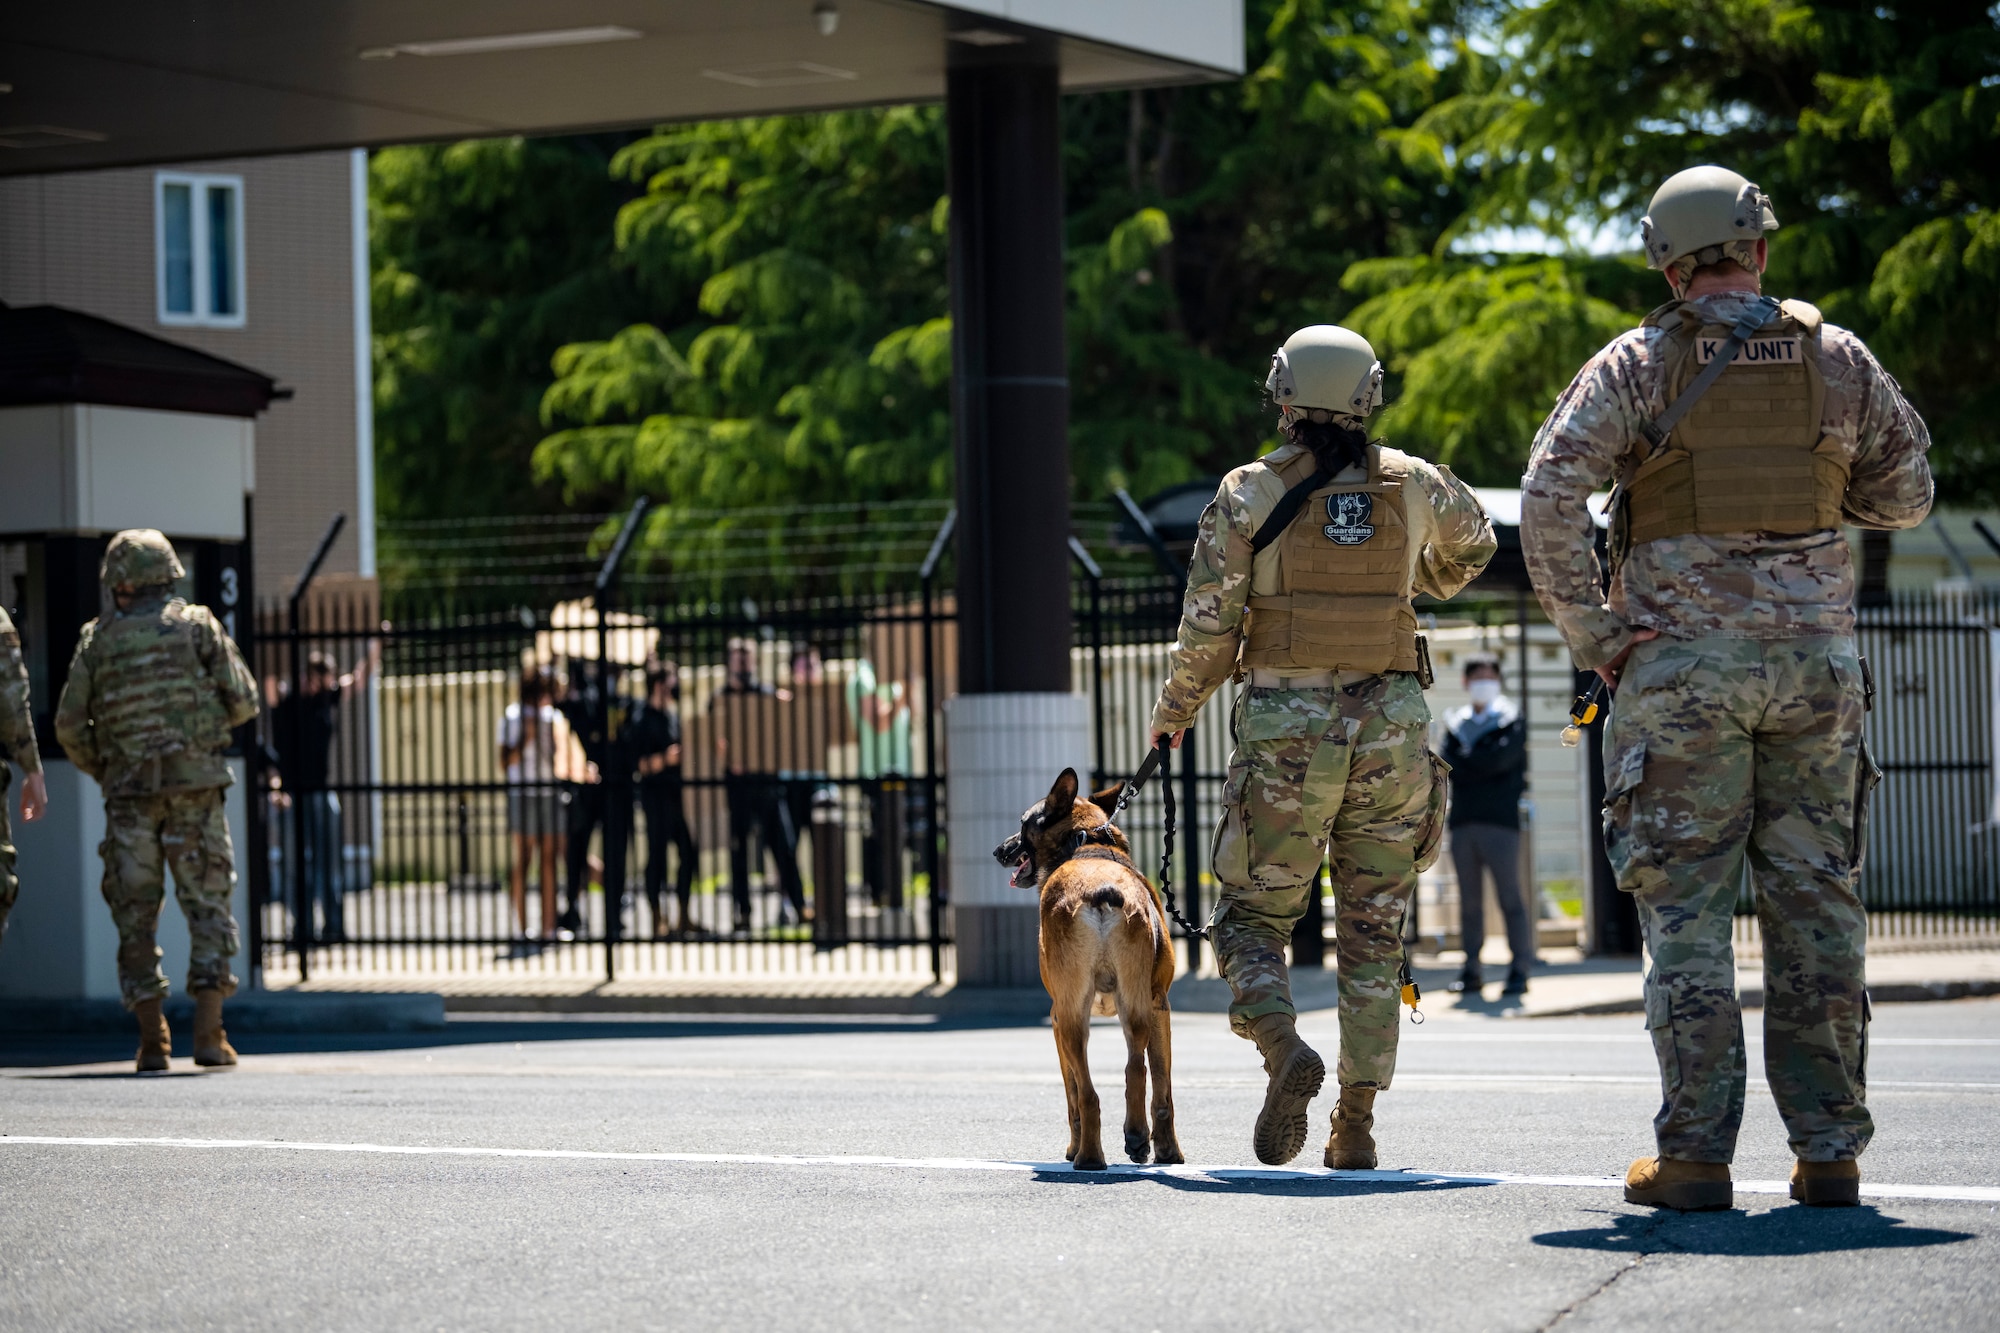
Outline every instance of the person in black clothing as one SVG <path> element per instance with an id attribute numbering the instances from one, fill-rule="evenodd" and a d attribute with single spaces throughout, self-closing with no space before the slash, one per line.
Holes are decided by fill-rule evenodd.
<path id="1" fill-rule="evenodd" d="M 647 699 L 634 711 L 629 728 L 637 760 L 639 801 L 645 816 L 646 858 L 643 886 L 653 914 L 656 936 L 687 935 L 693 927 L 689 905 L 699 852 L 685 814 L 678 668 L 674 662 L 654 660 L 647 664 Z M 671 837 L 677 852 L 675 891 L 678 909 L 675 925 L 670 929 L 661 904 L 666 868 L 666 845 Z"/>
<path id="2" fill-rule="evenodd" d="M 1534 917 L 1520 879 L 1520 800 L 1526 788 L 1527 738 L 1525 719 L 1503 693 L 1499 660 L 1488 654 L 1474 654 L 1465 661 L 1464 678 L 1472 703 L 1446 714 L 1442 756 L 1452 767 L 1448 824 L 1459 891 L 1461 934 L 1466 956 L 1460 978 L 1449 986 L 1450 991 L 1478 993 L 1484 983 L 1480 957 L 1486 935 L 1482 872 L 1490 875 L 1506 923 L 1511 959 L 1503 995 L 1525 994 L 1530 971 L 1537 961 Z"/>
<path id="3" fill-rule="evenodd" d="M 717 755 L 723 768 L 729 820 L 731 890 L 735 912 L 734 931 L 746 934 L 752 926 L 749 880 L 751 834 L 758 829 L 775 861 L 784 901 L 780 914 L 781 923 L 804 920 L 804 882 L 797 863 L 797 832 L 787 800 L 786 784 L 779 776 L 785 709 L 793 697 L 790 691 L 757 681 L 751 643 L 746 639 L 732 639 L 728 647 L 726 684 L 709 701 Z"/>
<path id="4" fill-rule="evenodd" d="M 567 828 L 567 906 L 558 924 L 566 931 L 582 931 L 581 903 L 589 868 L 589 843 L 593 831 L 602 828 L 602 879 L 607 937 L 617 940 L 622 934 L 627 857 L 634 826 L 634 801 L 637 760 L 629 725 L 634 708 L 592 663 L 557 703 L 581 746 L 586 762 L 584 780 L 573 788 Z"/>
<path id="5" fill-rule="evenodd" d="M 316 650 L 309 655 L 300 691 L 284 693 L 272 712 L 272 748 L 267 757 L 276 769 L 283 801 L 290 806 L 291 852 L 296 858 L 294 908 L 302 920 L 310 921 L 317 901 L 324 924 L 317 938 L 331 943 L 344 940 L 344 890 L 341 871 L 341 813 L 337 795 L 328 788 L 331 753 L 343 694 L 366 683 L 374 647 L 350 674 L 340 675 L 332 657 Z"/>

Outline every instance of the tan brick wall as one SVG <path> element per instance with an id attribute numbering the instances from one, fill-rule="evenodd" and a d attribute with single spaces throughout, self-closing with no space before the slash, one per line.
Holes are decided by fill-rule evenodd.
<path id="1" fill-rule="evenodd" d="M 152 168 L 0 179 L 0 299 L 12 305 L 55 304 L 78 309 L 253 367 L 295 391 L 292 400 L 276 403 L 256 421 L 255 577 L 262 596 L 285 592 L 334 512 L 345 510 L 350 520 L 323 569 L 350 573 L 358 569 L 356 444 L 350 159 L 346 151 L 192 164 L 185 170 L 240 175 L 244 181 L 246 323 L 241 329 L 163 326 L 157 320 Z"/>

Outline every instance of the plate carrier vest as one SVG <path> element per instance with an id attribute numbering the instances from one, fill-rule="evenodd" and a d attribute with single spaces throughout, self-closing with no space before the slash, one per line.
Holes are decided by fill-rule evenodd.
<path id="1" fill-rule="evenodd" d="M 1779 305 L 1778 318 L 1762 327 L 1673 429 L 1663 448 L 1650 457 L 1634 456 L 1625 485 L 1624 547 L 1689 533 L 1713 535 L 1756 531 L 1797 535 L 1840 526 L 1849 465 L 1837 442 L 1820 433 L 1825 386 L 1819 363 L 1821 315 L 1811 304 L 1788 299 Z M 1672 404 L 1701 370 L 1699 345 L 1718 345 L 1731 333 L 1728 325 L 1702 325 L 1686 302 L 1674 301 L 1649 314 L 1644 324 L 1664 330 L 1665 401 Z M 1781 339 L 1796 342 L 1797 357 L 1787 358 Z M 1771 349 L 1780 355 L 1759 359 L 1760 349 Z"/>
<path id="2" fill-rule="evenodd" d="M 1405 495 L 1411 459 L 1397 451 L 1372 443 L 1368 448 L 1369 478 L 1364 482 L 1330 482 L 1316 490 L 1278 539 L 1279 593 L 1250 596 L 1239 666 L 1287 671 L 1354 670 L 1376 673 L 1420 670 L 1416 617 L 1410 603 L 1412 593 Z M 1288 489 L 1306 481 L 1317 467 L 1313 455 L 1304 451 L 1276 469 Z M 1362 504 L 1337 497 L 1365 496 L 1368 513 L 1355 520 Z"/>

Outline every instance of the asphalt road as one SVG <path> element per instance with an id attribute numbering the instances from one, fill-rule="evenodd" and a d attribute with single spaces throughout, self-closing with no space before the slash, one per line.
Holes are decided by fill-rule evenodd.
<path id="1" fill-rule="evenodd" d="M 1415 1329 L 1980 1328 L 2000 1322 L 2000 1001 L 1879 1006 L 1869 1073 L 1879 1136 L 1863 1163 L 1867 1185 L 1905 1188 L 1854 1210 L 1807 1210 L 1744 1182 L 1781 1182 L 1789 1162 L 1779 1121 L 1757 1080 L 1736 1167 L 1738 1211 L 1685 1217 L 1630 1207 L 1601 1180 L 1649 1148 L 1657 1079 L 1638 1019 L 1511 1020 L 1436 1014 L 1405 1034 L 1398 1086 L 1378 1103 L 1378 1135 L 1387 1174 L 1328 1178 L 1316 1165 L 1330 1097 L 1315 1109 L 1315 1137 L 1291 1174 L 1254 1169 L 1247 1140 L 1263 1082 L 1253 1052 L 1212 1015 L 1185 1015 L 1177 1030 L 1177 1102 L 1190 1168 L 1083 1175 L 1063 1167 L 1061 1089 L 1047 1029 L 849 1021 L 479 1021 L 412 1038 L 243 1038 L 247 1063 L 231 1073 L 131 1077 L 129 1041 L 0 1045 L 0 1328 L 762 1328 Z M 1123 1046 L 1114 1026 L 1092 1037 L 1100 1089 L 1115 1106 Z M 1302 1028 L 1331 1050 L 1333 1015 L 1312 1014 Z"/>

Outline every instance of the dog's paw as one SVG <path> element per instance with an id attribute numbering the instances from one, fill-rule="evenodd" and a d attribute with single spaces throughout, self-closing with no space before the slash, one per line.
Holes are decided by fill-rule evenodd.
<path id="1" fill-rule="evenodd" d="M 1101 1151 L 1094 1154 L 1078 1156 L 1072 1160 L 1074 1170 L 1097 1172 L 1105 1171 L 1109 1166 Z"/>
<path id="2" fill-rule="evenodd" d="M 1142 1165 L 1147 1163 L 1151 1152 L 1151 1138 L 1145 1133 L 1129 1133 L 1125 1135 L 1124 1145 L 1126 1154 L 1133 1163 Z"/>
<path id="3" fill-rule="evenodd" d="M 1185 1158 L 1177 1143 L 1170 1141 L 1160 1146 L 1154 1156 L 1154 1163 L 1160 1165 L 1184 1164 Z"/>

